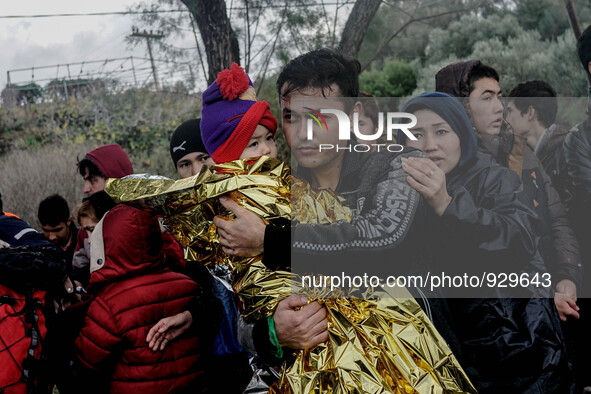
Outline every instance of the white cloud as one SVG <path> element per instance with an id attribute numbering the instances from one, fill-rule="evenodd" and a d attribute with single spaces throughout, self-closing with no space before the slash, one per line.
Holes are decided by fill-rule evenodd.
<path id="1" fill-rule="evenodd" d="M 131 56 L 124 41 L 125 35 L 131 32 L 131 16 L 89 16 L 13 19 L 0 19 L 0 54 L 0 90 L 6 83 L 6 72 L 9 70 L 119 57 Z M 28 0 L 23 2 L 3 1 L 0 15 L 18 15 L 103 12 L 122 11 L 135 2 L 131 0 L 104 0 L 97 2 L 62 0 L 47 1 L 35 0 Z M 53 69 L 50 76 L 50 71 L 35 70 L 35 79 L 55 77 L 59 70 Z M 11 78 L 13 82 L 31 78 L 31 71 L 12 73 Z M 132 55 L 143 56 L 143 48 L 136 48 Z"/>

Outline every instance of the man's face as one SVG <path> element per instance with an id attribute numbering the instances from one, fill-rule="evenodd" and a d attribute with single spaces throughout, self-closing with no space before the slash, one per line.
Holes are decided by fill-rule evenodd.
<path id="1" fill-rule="evenodd" d="M 59 222 L 56 226 L 44 225 L 42 227 L 43 235 L 52 243 L 61 247 L 65 247 L 68 243 L 70 236 L 70 230 L 71 218 L 66 222 Z"/>
<path id="2" fill-rule="evenodd" d="M 215 164 L 213 160 L 209 154 L 205 152 L 192 152 L 182 157 L 176 164 L 177 173 L 181 179 L 187 178 L 195 175 L 199 173 L 204 165 L 213 165 Z"/>
<path id="3" fill-rule="evenodd" d="M 474 88 L 470 94 L 469 99 L 469 107 L 473 125 L 478 133 L 483 134 L 497 135 L 500 132 L 503 119 L 503 105 L 501 100 L 502 94 L 499 84 L 494 78 L 483 78 L 474 82 Z"/>
<path id="4" fill-rule="evenodd" d="M 85 168 L 84 180 L 83 193 L 87 196 L 96 193 L 96 192 L 104 190 L 106 181 L 105 177 L 97 176 L 89 176 L 89 169 Z"/>
<path id="5" fill-rule="evenodd" d="M 528 116 L 527 112 L 523 114 L 521 112 L 514 104 L 514 101 L 510 101 L 507 107 L 507 113 L 506 120 L 511 126 L 515 134 L 520 136 L 527 137 L 529 130 L 529 126 Z"/>
<path id="6" fill-rule="evenodd" d="M 324 115 L 327 125 L 327 130 L 322 130 L 314 121 L 313 126 L 313 136 L 312 140 L 307 140 L 307 126 L 309 117 L 304 113 L 310 111 L 303 107 L 310 108 L 318 112 L 322 109 L 332 108 L 344 111 L 345 107 L 343 101 L 334 98 L 341 96 L 339 88 L 334 84 L 323 90 L 319 88 L 304 88 L 294 91 L 281 100 L 282 122 L 287 144 L 300 166 L 311 169 L 313 172 L 338 166 L 342 160 L 345 150 L 336 150 L 336 145 L 343 148 L 347 146 L 348 141 L 342 141 L 338 139 L 339 126 L 337 117 L 331 114 Z M 319 151 L 320 144 L 332 144 L 335 149 Z M 296 98 L 300 99 L 294 102 Z"/>

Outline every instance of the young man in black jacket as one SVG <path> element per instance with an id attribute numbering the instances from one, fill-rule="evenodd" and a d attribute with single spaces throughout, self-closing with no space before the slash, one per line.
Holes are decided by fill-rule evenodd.
<path id="1" fill-rule="evenodd" d="M 61 195 L 55 194 L 46 198 L 39 204 L 38 213 L 38 218 L 42 228 L 43 234 L 49 241 L 58 246 L 63 250 L 66 256 L 66 261 L 70 267 L 77 242 L 77 238 L 78 230 L 71 215 L 67 201 Z"/>
<path id="2" fill-rule="evenodd" d="M 578 389 L 591 386 L 591 377 L 588 372 L 591 368 L 591 359 L 589 355 L 591 351 L 591 341 L 588 334 L 591 329 L 591 303 L 589 298 L 591 294 L 591 276 L 589 272 L 591 265 L 591 245 L 589 241 L 589 235 L 591 231 L 591 87 L 589 87 L 589 97 L 587 105 L 587 119 L 573 127 L 565 138 L 564 147 L 572 197 L 568 204 L 568 211 L 581 246 L 581 254 L 584 270 L 583 284 L 578 302 L 580 309 L 580 319 L 577 326 L 577 350 L 575 361 L 575 376 Z M 588 77 L 591 72 L 591 25 L 581 35 L 577 44 L 578 57 Z"/>
<path id="3" fill-rule="evenodd" d="M 563 321 L 578 314 L 576 303 L 577 289 L 581 276 L 581 265 L 578 244 L 567 216 L 565 207 L 551 181 L 537 158 L 528 146 L 525 138 L 514 134 L 509 126 L 503 119 L 504 106 L 501 100 L 502 94 L 499 82 L 499 75 L 495 69 L 477 60 L 470 60 L 451 64 L 441 69 L 436 75 L 436 90 L 466 99 L 465 106 L 469 114 L 477 136 L 479 150 L 492 156 L 497 163 L 512 170 L 522 179 L 523 191 L 519 196 L 528 206 L 532 207 L 540 219 L 535 229 L 541 239 L 538 247 L 546 265 L 551 273 L 554 286 L 556 291 L 555 302 Z"/>

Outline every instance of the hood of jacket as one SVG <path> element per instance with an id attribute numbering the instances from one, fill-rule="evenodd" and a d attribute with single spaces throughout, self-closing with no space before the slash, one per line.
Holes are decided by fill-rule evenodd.
<path id="1" fill-rule="evenodd" d="M 124 150 L 117 144 L 111 144 L 107 145 L 104 145 L 89 152 L 84 156 L 90 159 L 95 163 L 105 177 L 106 178 L 122 178 L 133 173 L 133 168 L 130 159 Z"/>
<path id="2" fill-rule="evenodd" d="M 472 69 L 476 66 L 482 64 L 480 60 L 471 60 L 467 61 L 464 61 L 453 63 L 445 67 L 438 72 L 435 77 L 436 85 L 436 91 L 450 94 L 456 97 L 469 97 L 470 93 L 468 82 L 468 77 Z"/>
<path id="3" fill-rule="evenodd" d="M 122 204 L 115 207 L 107 213 L 95 227 L 90 240 L 90 267 L 91 275 L 90 284 L 107 283 L 139 275 L 143 273 L 156 271 L 166 267 L 162 252 L 163 242 L 159 224 L 157 218 L 150 213 Z"/>
<path id="4" fill-rule="evenodd" d="M 476 154 L 478 149 L 476 136 L 467 113 L 463 105 L 452 95 L 440 92 L 426 92 L 409 100 L 402 108 L 402 112 L 408 112 L 413 113 L 422 109 L 427 109 L 432 111 L 438 115 L 449 124 L 458 137 L 461 149 L 461 156 L 459 162 L 450 174 L 458 171 L 462 168 L 470 165 L 476 158 Z M 397 141 L 404 141 L 405 137 L 402 131 L 398 131 Z"/>

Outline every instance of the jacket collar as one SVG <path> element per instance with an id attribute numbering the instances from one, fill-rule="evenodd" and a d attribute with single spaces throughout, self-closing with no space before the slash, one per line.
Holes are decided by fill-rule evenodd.
<path id="1" fill-rule="evenodd" d="M 344 153 L 342 167 L 339 178 L 339 181 L 335 192 L 342 193 L 352 192 L 357 190 L 359 183 L 358 174 L 362 165 L 363 159 L 362 154 L 368 155 L 368 153 L 361 153 L 345 151 Z M 297 170 L 298 175 L 312 185 L 313 178 L 311 170 L 303 167 L 298 167 Z"/>
<path id="2" fill-rule="evenodd" d="M 92 233 L 89 241 L 90 243 L 90 274 L 104 267 L 105 257 L 105 252 L 103 232 L 103 225 L 106 214 L 105 214 L 95 227 Z"/>

